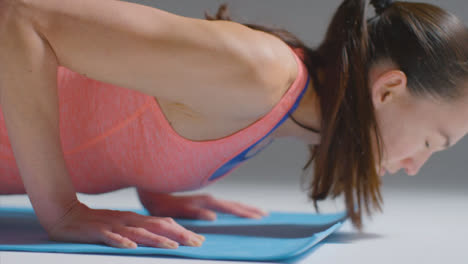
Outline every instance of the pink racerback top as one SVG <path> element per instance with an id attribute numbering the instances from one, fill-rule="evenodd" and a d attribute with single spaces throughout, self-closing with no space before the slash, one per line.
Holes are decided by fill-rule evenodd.
<path id="1" fill-rule="evenodd" d="M 62 147 L 71 178 L 77 191 L 83 193 L 101 193 L 134 186 L 155 192 L 176 192 L 193 190 L 209 185 L 224 177 L 272 143 L 272 139 L 265 140 L 297 107 L 308 85 L 310 79 L 305 66 L 299 57 L 303 58 L 300 49 L 291 49 L 300 69 L 297 78 L 270 112 L 255 122 L 231 135 L 216 140 L 200 141 L 192 141 L 178 135 L 168 122 L 154 97 L 132 90 L 93 80 L 61 66 L 59 67 L 57 76 L 60 116 L 60 130 Z M 25 193 L 10 143 L 2 111 L 0 111 L 0 194 L 12 194 Z"/>

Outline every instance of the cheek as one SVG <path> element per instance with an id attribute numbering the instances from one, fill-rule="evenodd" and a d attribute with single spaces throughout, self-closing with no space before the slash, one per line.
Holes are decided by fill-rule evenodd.
<path id="1" fill-rule="evenodd" d="M 391 166 L 397 166 L 401 164 L 405 160 L 409 158 L 413 158 L 421 148 L 420 145 L 424 143 L 424 142 L 417 139 L 405 138 L 394 138 L 388 145 L 387 155 L 385 159 L 387 163 Z"/>
<path id="2" fill-rule="evenodd" d="M 390 130 L 382 131 L 381 139 L 382 163 L 386 165 L 390 165 L 392 166 L 411 156 L 417 149 L 418 144 L 417 140 L 409 138 L 408 132 L 405 133 L 403 130 Z M 373 151 L 375 156 L 375 161 L 378 162 L 378 155 L 377 150 L 376 139 L 373 135 Z"/>
<path id="3" fill-rule="evenodd" d="M 421 118 L 415 118 L 412 114 L 413 112 L 407 109 L 398 109 L 396 108 L 380 112 L 379 112 L 377 117 L 379 121 L 381 136 L 382 164 L 389 166 L 396 166 L 403 160 L 413 156 L 415 152 L 421 149 L 421 144 L 425 144 L 421 136 L 416 136 L 422 134 L 421 128 L 424 127 Z M 377 162 L 378 155 L 376 147 L 376 139 L 373 135 L 373 147 L 375 155 L 375 161 Z"/>

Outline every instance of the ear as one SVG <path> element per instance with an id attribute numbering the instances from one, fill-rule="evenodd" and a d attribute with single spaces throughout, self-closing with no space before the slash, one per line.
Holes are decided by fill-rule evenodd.
<path id="1" fill-rule="evenodd" d="M 390 70 L 382 74 L 377 78 L 370 83 L 371 94 L 373 102 L 375 109 L 381 106 L 399 98 L 406 95 L 407 91 L 407 78 L 404 72 L 397 70 Z"/>

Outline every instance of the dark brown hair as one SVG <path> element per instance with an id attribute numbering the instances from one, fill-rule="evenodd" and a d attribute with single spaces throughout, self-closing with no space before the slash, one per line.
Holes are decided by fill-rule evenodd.
<path id="1" fill-rule="evenodd" d="M 337 9 L 331 20 L 324 41 L 316 48 L 307 47 L 300 39 L 286 30 L 269 26 L 241 23 L 250 28 L 267 32 L 279 38 L 293 48 L 301 48 L 304 52 L 304 63 L 313 77 L 319 72 L 325 77 L 315 81 L 319 84 L 314 87 L 320 101 L 321 117 L 321 143 L 316 146 L 309 145 L 311 157 L 302 170 L 306 171 L 314 160 L 314 176 L 308 187 L 308 196 L 314 203 L 314 207 L 318 211 L 317 201 L 322 200 L 331 195 L 333 199 L 344 193 L 347 212 L 354 226 L 362 231 L 362 200 L 369 217 L 370 213 L 369 204 L 381 211 L 382 196 L 380 192 L 381 182 L 376 170 L 376 164 L 381 164 L 382 151 L 380 131 L 377 124 L 368 83 L 368 71 L 373 64 L 385 59 L 393 61 L 406 75 L 409 93 L 416 98 L 439 99 L 444 102 L 454 102 L 464 95 L 460 83 L 467 80 L 468 44 L 468 32 L 466 26 L 453 15 L 433 5 L 422 3 L 397 2 L 372 0 L 371 3 L 377 8 L 378 14 L 368 19 L 366 15 L 367 4 L 365 0 L 345 0 Z M 222 4 L 214 18 L 205 12 L 206 20 L 232 20 L 228 14 L 227 4 Z M 377 143 L 378 159 L 376 162 L 372 151 L 371 130 L 375 133 Z M 390 5 L 383 10 L 382 4 Z"/>

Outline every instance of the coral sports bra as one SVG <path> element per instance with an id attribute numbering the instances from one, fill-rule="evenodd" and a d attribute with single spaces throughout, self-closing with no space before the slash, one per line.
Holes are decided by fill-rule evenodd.
<path id="1" fill-rule="evenodd" d="M 310 79 L 306 67 L 299 57 L 300 50 L 290 48 L 300 68 L 296 79 L 272 110 L 255 122 L 231 135 L 219 139 L 206 141 L 192 141 L 180 136 L 170 125 L 154 97 L 132 90 L 93 80 L 61 66 L 58 68 L 57 77 L 60 115 L 60 132 L 62 146 L 71 179 L 77 191 L 83 193 L 102 193 L 133 186 L 156 192 L 178 192 L 198 189 L 218 181 L 271 144 L 274 140 L 266 138 L 287 119 L 288 115 L 296 109 L 308 86 Z M 2 111 L 0 111 L 0 194 L 12 194 L 25 193 L 10 143 Z"/>

